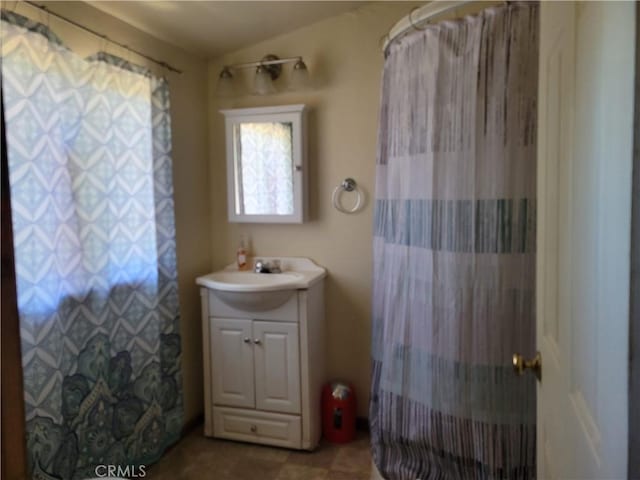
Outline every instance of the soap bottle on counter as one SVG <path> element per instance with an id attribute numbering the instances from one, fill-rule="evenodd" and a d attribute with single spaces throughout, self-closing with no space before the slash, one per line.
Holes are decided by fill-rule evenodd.
<path id="1" fill-rule="evenodd" d="M 239 271 L 245 271 L 249 269 L 248 261 L 248 257 L 245 245 L 245 238 L 241 236 L 239 245 L 237 251 L 237 266 Z"/>

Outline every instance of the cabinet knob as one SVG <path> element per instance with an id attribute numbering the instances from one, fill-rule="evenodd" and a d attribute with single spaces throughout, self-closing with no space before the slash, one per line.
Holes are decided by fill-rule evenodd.
<path id="1" fill-rule="evenodd" d="M 253 343 L 257 345 L 260 345 L 261 344 L 261 340 L 256 338 L 256 339 L 253 340 Z"/>
<path id="2" fill-rule="evenodd" d="M 251 425 L 250 430 L 252 433 L 256 433 L 257 431 L 257 429 L 256 425 Z"/>
<path id="3" fill-rule="evenodd" d="M 250 338 L 246 337 L 243 340 L 244 343 L 249 344 L 251 342 Z"/>

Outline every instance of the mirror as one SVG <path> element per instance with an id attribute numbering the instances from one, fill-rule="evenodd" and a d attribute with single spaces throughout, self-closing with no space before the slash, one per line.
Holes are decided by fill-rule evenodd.
<path id="1" fill-rule="evenodd" d="M 306 215 L 305 156 L 305 105 L 293 105 L 292 106 L 223 110 L 226 121 L 227 151 L 228 206 L 229 221 L 234 222 L 278 223 L 302 223 Z"/>
<path id="2" fill-rule="evenodd" d="M 288 122 L 275 122 L 251 123 L 247 122 L 234 125 L 234 129 L 235 195 L 234 207 L 236 215 L 292 215 L 294 210 L 293 203 L 293 189 L 292 124 Z"/>

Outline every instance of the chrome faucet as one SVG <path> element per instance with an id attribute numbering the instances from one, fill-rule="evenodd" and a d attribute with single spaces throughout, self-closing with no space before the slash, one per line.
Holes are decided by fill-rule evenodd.
<path id="1" fill-rule="evenodd" d="M 256 259 L 254 266 L 254 273 L 281 273 L 280 260 L 274 260 L 271 264 L 261 259 Z"/>
<path id="2" fill-rule="evenodd" d="M 257 259 L 254 264 L 254 272 L 257 273 L 269 273 L 269 266 L 268 262 L 265 262 L 261 259 Z"/>

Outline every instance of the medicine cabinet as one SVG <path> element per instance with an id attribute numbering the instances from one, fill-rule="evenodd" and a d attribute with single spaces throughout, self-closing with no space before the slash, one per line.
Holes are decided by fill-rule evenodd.
<path id="1" fill-rule="evenodd" d="M 301 223 L 305 221 L 307 208 L 306 109 L 303 104 L 269 107 L 221 110 L 225 117 L 228 203 L 228 217 L 230 222 L 261 223 Z"/>

